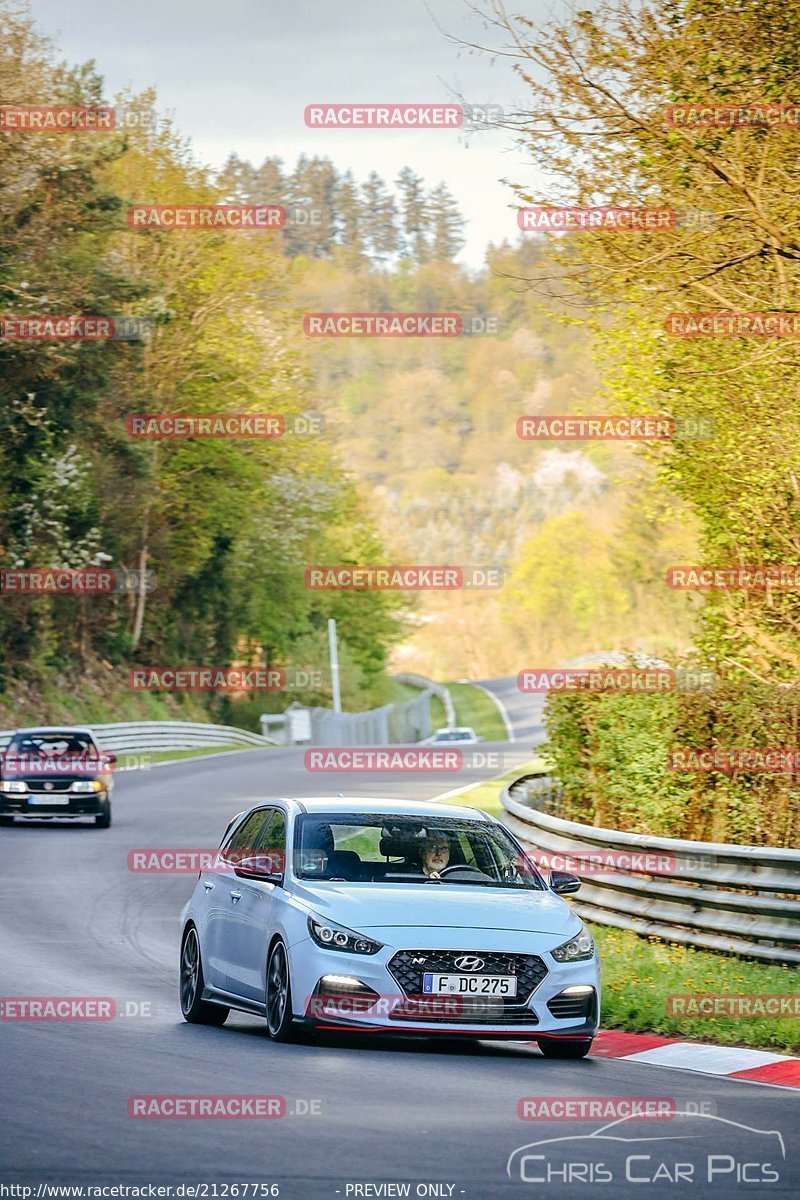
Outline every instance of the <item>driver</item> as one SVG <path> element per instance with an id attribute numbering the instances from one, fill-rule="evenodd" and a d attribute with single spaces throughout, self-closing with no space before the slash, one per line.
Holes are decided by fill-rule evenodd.
<path id="1" fill-rule="evenodd" d="M 424 838 L 421 847 L 422 872 L 426 877 L 437 879 L 441 877 L 439 873 L 446 868 L 450 859 L 450 844 L 448 838 L 443 834 L 432 833 Z"/>

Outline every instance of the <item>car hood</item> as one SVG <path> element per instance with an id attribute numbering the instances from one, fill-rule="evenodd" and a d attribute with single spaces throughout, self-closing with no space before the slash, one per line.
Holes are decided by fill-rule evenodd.
<path id="1" fill-rule="evenodd" d="M 358 931 L 407 927 L 456 928 L 515 931 L 569 936 L 580 926 L 579 919 L 564 901 L 551 892 L 505 890 L 458 884 L 348 884 L 318 881 L 297 881 L 292 890 L 295 899 L 305 907 L 321 916 Z"/>
<path id="2" fill-rule="evenodd" d="M 0 771 L 0 779 L 10 781 L 23 781 L 28 784 L 40 782 L 58 782 L 70 783 L 80 780 L 93 780 L 102 779 L 110 772 L 101 768 L 97 768 L 77 770 L 60 770 L 56 769 L 32 771 L 24 768 L 19 770 L 7 769 Z"/>

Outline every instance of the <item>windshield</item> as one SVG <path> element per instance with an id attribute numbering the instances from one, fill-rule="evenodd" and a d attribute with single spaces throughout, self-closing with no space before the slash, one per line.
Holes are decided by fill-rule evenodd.
<path id="1" fill-rule="evenodd" d="M 467 741 L 472 740 L 473 736 L 472 732 L 468 730 L 447 730 L 437 732 L 434 739 L 438 742 L 455 741 Z"/>
<path id="2" fill-rule="evenodd" d="M 9 772 L 18 771 L 79 770 L 83 767 L 97 770 L 99 752 L 90 735 L 71 731 L 19 734 L 14 736 L 2 757 L 4 768 Z"/>
<path id="3" fill-rule="evenodd" d="M 299 878 L 385 884 L 390 883 L 451 884 L 544 891 L 545 885 L 536 868 L 502 827 L 489 822 L 441 817 L 376 814 L 317 813 L 298 816 L 295 828 L 294 871 Z"/>

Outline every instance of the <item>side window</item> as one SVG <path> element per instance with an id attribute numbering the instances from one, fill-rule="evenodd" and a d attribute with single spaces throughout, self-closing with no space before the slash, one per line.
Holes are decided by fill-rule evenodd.
<path id="1" fill-rule="evenodd" d="M 285 814 L 280 810 L 272 810 L 272 820 L 262 829 L 257 849 L 259 853 L 270 857 L 271 871 L 278 872 L 285 872 L 286 822 Z"/>
<path id="2" fill-rule="evenodd" d="M 224 857 L 229 858 L 235 855 L 242 856 L 254 852 L 258 845 L 259 839 L 264 832 L 274 811 L 273 809 L 262 809 L 253 813 L 243 822 L 232 836 L 224 848 L 223 853 Z"/>

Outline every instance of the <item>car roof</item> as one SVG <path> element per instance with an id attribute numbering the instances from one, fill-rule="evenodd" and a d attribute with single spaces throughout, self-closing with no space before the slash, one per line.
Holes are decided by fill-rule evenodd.
<path id="1" fill-rule="evenodd" d="M 254 798 L 247 802 L 247 811 L 274 803 L 279 800 L 293 811 L 314 813 L 318 812 L 335 813 L 376 814 L 396 816 L 417 816 L 467 818 L 485 822 L 489 818 L 480 810 L 464 806 L 450 805 L 428 800 L 402 800 L 378 797 L 337 797 L 266 797 L 259 799 Z"/>
<path id="2" fill-rule="evenodd" d="M 12 731 L 12 736 L 38 734 L 78 734 L 95 737 L 93 730 L 87 727 L 82 727 L 67 725 L 58 725 L 56 726 L 40 726 L 19 728 Z"/>

